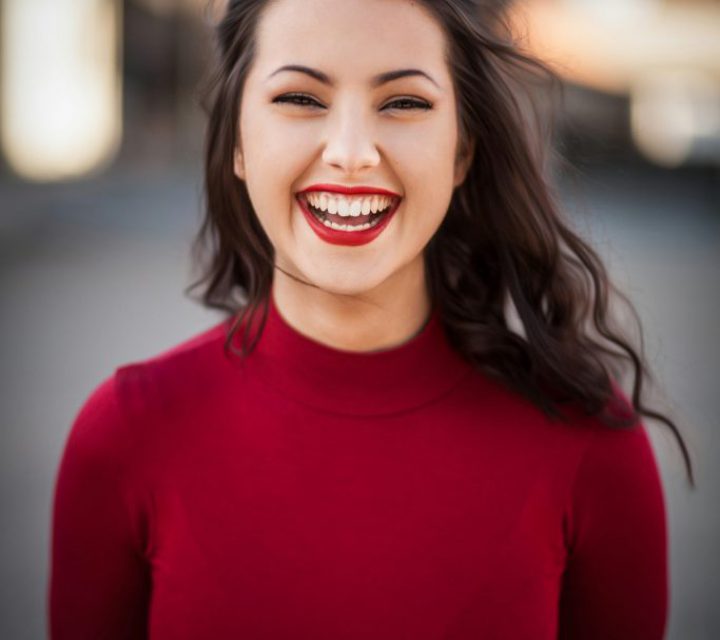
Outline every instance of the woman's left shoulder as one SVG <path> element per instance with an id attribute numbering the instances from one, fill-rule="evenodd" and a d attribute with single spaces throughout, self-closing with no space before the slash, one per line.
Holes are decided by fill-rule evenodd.
<path id="1" fill-rule="evenodd" d="M 611 427 L 598 421 L 588 426 L 588 436 L 578 466 L 575 482 L 577 492 L 582 491 L 589 493 L 601 491 L 610 497 L 615 491 L 640 490 L 644 489 L 646 493 L 657 493 L 660 486 L 659 467 L 652 443 L 645 423 L 638 418 L 632 425 L 624 427 Z"/>

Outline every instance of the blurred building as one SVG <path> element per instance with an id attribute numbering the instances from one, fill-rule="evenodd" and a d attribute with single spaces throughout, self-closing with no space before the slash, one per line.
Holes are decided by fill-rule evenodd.
<path id="1" fill-rule="evenodd" d="M 513 17 L 519 31 L 525 35 L 531 51 L 549 63 L 569 83 L 566 133 L 580 131 L 607 147 L 623 148 L 628 142 L 650 161 L 671 168 L 686 164 L 720 167 L 720 3 L 715 0 L 527 0 L 514 3 Z"/>
<path id="2" fill-rule="evenodd" d="M 68 180 L 104 170 L 122 154 L 144 160 L 154 157 L 171 158 L 191 139 L 196 142 L 199 117 L 195 92 L 210 52 L 205 12 L 219 3 L 197 0 L 0 0 L 0 147 L 5 171 L 25 179 L 43 182 Z"/>

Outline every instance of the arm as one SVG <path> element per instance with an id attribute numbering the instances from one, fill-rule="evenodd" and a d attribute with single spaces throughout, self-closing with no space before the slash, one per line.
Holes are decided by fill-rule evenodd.
<path id="1" fill-rule="evenodd" d="M 106 640 L 146 638 L 147 608 L 150 592 L 149 573 L 138 541 L 137 526 L 133 526 L 124 485 L 126 453 L 132 450 L 115 393 L 113 376 L 97 387 L 80 410 L 72 426 L 57 475 L 54 498 L 49 593 L 49 629 L 51 640 L 102 638 Z"/>
<path id="2" fill-rule="evenodd" d="M 606 428 L 594 433 L 578 470 L 568 511 L 567 526 L 569 552 L 560 605 L 559 636 L 560 640 L 662 640 L 665 629 L 668 605 L 667 526 L 662 486 L 652 449 L 643 424 L 638 422 L 630 431 L 614 431 Z"/>

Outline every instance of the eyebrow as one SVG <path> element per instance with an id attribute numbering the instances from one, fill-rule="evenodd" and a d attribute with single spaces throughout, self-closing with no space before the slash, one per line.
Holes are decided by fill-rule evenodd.
<path id="1" fill-rule="evenodd" d="M 371 79 L 371 87 L 376 88 L 382 85 L 400 78 L 415 76 L 422 76 L 429 80 L 439 88 L 441 88 L 439 84 L 427 73 L 419 69 L 399 69 L 378 74 Z M 290 71 L 303 73 L 327 85 L 334 87 L 335 83 L 328 75 L 321 71 L 302 65 L 291 64 L 282 66 L 269 75 L 268 79 L 280 72 L 285 71 Z"/>

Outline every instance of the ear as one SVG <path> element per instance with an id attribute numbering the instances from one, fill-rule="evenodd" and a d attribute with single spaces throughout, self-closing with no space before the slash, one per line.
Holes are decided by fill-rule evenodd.
<path id="1" fill-rule="evenodd" d="M 460 149 L 456 158 L 455 164 L 454 183 L 454 187 L 460 186 L 464 181 L 474 158 L 475 148 L 475 139 L 473 138 L 464 145 L 464 149 Z"/>
<path id="2" fill-rule="evenodd" d="M 242 152 L 237 146 L 234 151 L 233 160 L 234 169 L 234 173 L 237 178 L 243 181 L 245 180 L 245 171 L 244 160 Z"/>

